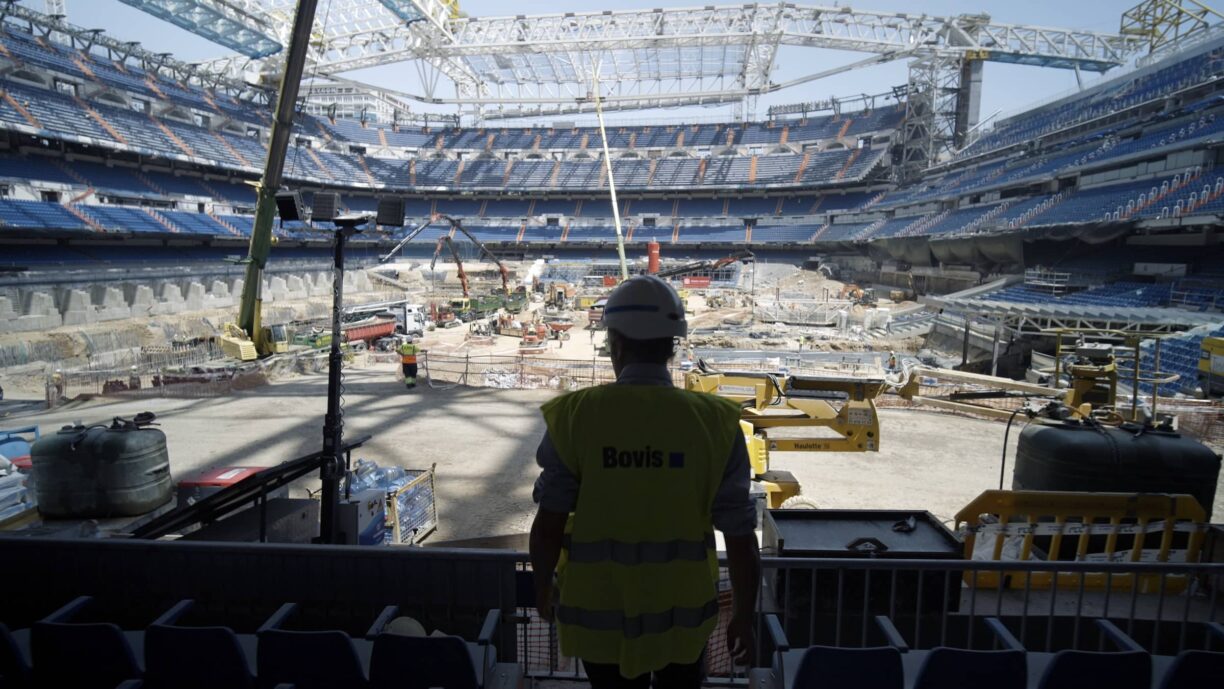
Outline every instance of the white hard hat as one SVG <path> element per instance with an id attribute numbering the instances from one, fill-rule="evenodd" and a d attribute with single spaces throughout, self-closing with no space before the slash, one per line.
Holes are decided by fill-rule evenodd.
<path id="1" fill-rule="evenodd" d="M 603 313 L 603 324 L 630 339 L 643 340 L 671 337 L 686 337 L 687 325 L 683 303 L 674 289 L 664 280 L 652 275 L 634 276 L 620 284 L 608 297 Z"/>

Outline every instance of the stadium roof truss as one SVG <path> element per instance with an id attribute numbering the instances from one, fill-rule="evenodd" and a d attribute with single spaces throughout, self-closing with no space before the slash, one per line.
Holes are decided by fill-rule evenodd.
<path id="1" fill-rule="evenodd" d="M 770 92 L 868 64 L 906 58 L 939 55 L 1101 72 L 1122 63 L 1145 43 L 1134 36 L 993 23 L 987 15 L 932 16 L 780 2 L 717 6 L 471 18 L 460 16 L 455 0 L 329 0 L 319 11 L 307 74 L 330 76 L 393 63 L 415 62 L 422 73 L 423 92 L 410 95 L 421 102 L 456 106 L 478 116 L 498 117 L 584 112 L 593 106 L 593 85 L 598 82 L 605 109 L 631 109 L 745 101 Z M 202 70 L 227 77 L 272 76 L 278 72 L 296 0 L 122 0 L 236 51 L 239 55 L 203 63 Z M 771 79 L 782 45 L 871 53 L 872 57 L 779 84 Z M 441 76 L 455 85 L 454 97 L 440 95 Z"/>

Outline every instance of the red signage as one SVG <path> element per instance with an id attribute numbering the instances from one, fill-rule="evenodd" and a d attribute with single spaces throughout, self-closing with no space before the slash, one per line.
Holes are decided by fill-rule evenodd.
<path id="1" fill-rule="evenodd" d="M 711 277 L 700 277 L 690 276 L 682 278 L 682 283 L 684 287 L 699 288 L 708 288 L 711 283 Z"/>

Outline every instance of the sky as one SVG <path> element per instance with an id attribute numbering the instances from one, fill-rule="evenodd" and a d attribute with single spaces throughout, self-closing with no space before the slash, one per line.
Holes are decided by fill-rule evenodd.
<path id="1" fill-rule="evenodd" d="M 997 22 L 1109 32 L 1117 32 L 1122 12 L 1137 4 L 1139 0 L 927 0 L 921 3 L 903 0 L 858 0 L 840 4 L 872 11 L 921 12 L 938 16 L 985 13 Z M 66 0 L 69 22 L 87 28 L 102 28 L 117 39 L 138 41 L 153 52 L 169 52 L 186 62 L 228 55 L 228 50 L 115 0 Z M 984 120 L 996 112 L 1006 115 L 1078 88 L 1074 71 L 992 63 L 985 64 L 981 116 Z M 763 119 L 769 105 L 884 92 L 906 82 L 906 66 L 900 61 L 845 73 L 761 97 L 756 114 Z M 569 11 L 636 9 L 707 4 L 684 0 L 555 0 L 551 2 L 494 0 L 461 0 L 461 10 L 472 16 L 498 16 L 508 14 L 539 14 Z M 863 58 L 864 54 L 791 47 L 780 49 L 772 79 L 780 83 Z M 351 73 L 353 77 L 379 86 L 420 93 L 416 69 L 408 63 Z M 697 117 L 704 118 L 732 117 L 730 105 L 713 108 L 689 108 L 659 112 L 610 115 L 608 120 Z M 22 0 L 22 4 L 43 11 L 44 0 Z M 325 16 L 329 0 L 319 0 L 318 18 Z M 1086 72 L 1081 75 L 1086 86 L 1099 77 Z M 730 0 L 711 0 L 710 4 L 738 4 Z M 829 0 L 810 4 L 836 4 Z"/>

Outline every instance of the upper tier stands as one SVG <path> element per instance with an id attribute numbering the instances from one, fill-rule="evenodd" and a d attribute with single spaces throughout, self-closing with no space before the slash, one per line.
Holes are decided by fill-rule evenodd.
<path id="1" fill-rule="evenodd" d="M 708 124 L 685 126 L 655 126 L 613 127 L 608 130 L 609 147 L 615 149 L 658 149 L 748 146 L 765 146 L 842 139 L 851 140 L 864 135 L 897 129 L 904 116 L 904 108 L 896 106 L 888 106 L 877 110 L 815 117 L 789 123 Z M 469 129 L 447 128 L 430 130 L 401 126 L 397 127 L 346 120 L 332 122 L 325 118 L 312 117 L 312 123 L 304 124 L 303 131 L 310 132 L 312 126 L 334 140 L 362 145 L 444 150 L 524 150 L 539 151 L 581 149 L 598 149 L 601 145 L 599 130 L 593 126 L 558 129 L 543 127 L 515 128 L 510 127 Z"/>
<path id="2" fill-rule="evenodd" d="M 1218 39 L 1204 46 L 1184 53 L 1175 60 L 1135 71 L 1123 78 L 1115 79 L 1086 91 L 999 122 L 978 140 L 960 152 L 959 157 L 967 158 L 1033 140 L 1037 137 L 1112 114 L 1134 106 L 1166 97 L 1183 89 L 1217 79 L 1224 73 L 1224 39 Z"/>
<path id="3" fill-rule="evenodd" d="M 1022 117 L 1004 122 L 974 146 L 1004 148 L 1007 131 L 1032 145 L 993 159 L 983 156 L 946 168 L 918 183 L 885 192 L 890 146 L 870 136 L 897 128 L 904 112 L 901 106 L 787 122 L 615 127 L 608 131 L 614 154 L 612 169 L 628 236 L 671 242 L 856 242 L 899 237 L 952 237 L 1039 227 L 1179 217 L 1224 212 L 1224 177 L 1201 152 L 1217 146 L 1224 137 L 1224 97 L 1205 87 L 1163 109 L 1142 108 L 1083 127 L 1056 143 L 1046 143 L 1042 135 L 1190 86 L 1207 87 L 1217 79 L 1224 48 L 1215 44 L 1032 112 L 1046 124 Z M 267 110 L 7 28 L 0 37 L 0 124 L 16 148 L 34 149 L 32 136 L 65 142 L 66 156 L 19 155 L 0 157 L 0 180 L 17 189 L 0 210 L 0 230 L 116 232 L 240 236 L 250 234 L 254 192 L 241 178 L 252 178 L 263 162 Z M 347 210 L 374 211 L 377 193 L 409 193 L 407 216 L 413 223 L 438 212 L 460 216 L 498 242 L 603 242 L 611 233 L 608 174 L 595 128 L 396 128 L 300 117 L 284 167 L 291 186 L 339 189 Z M 277 229 L 285 237 L 305 236 L 299 226 Z M 141 168 L 122 162 L 140 154 Z"/>

